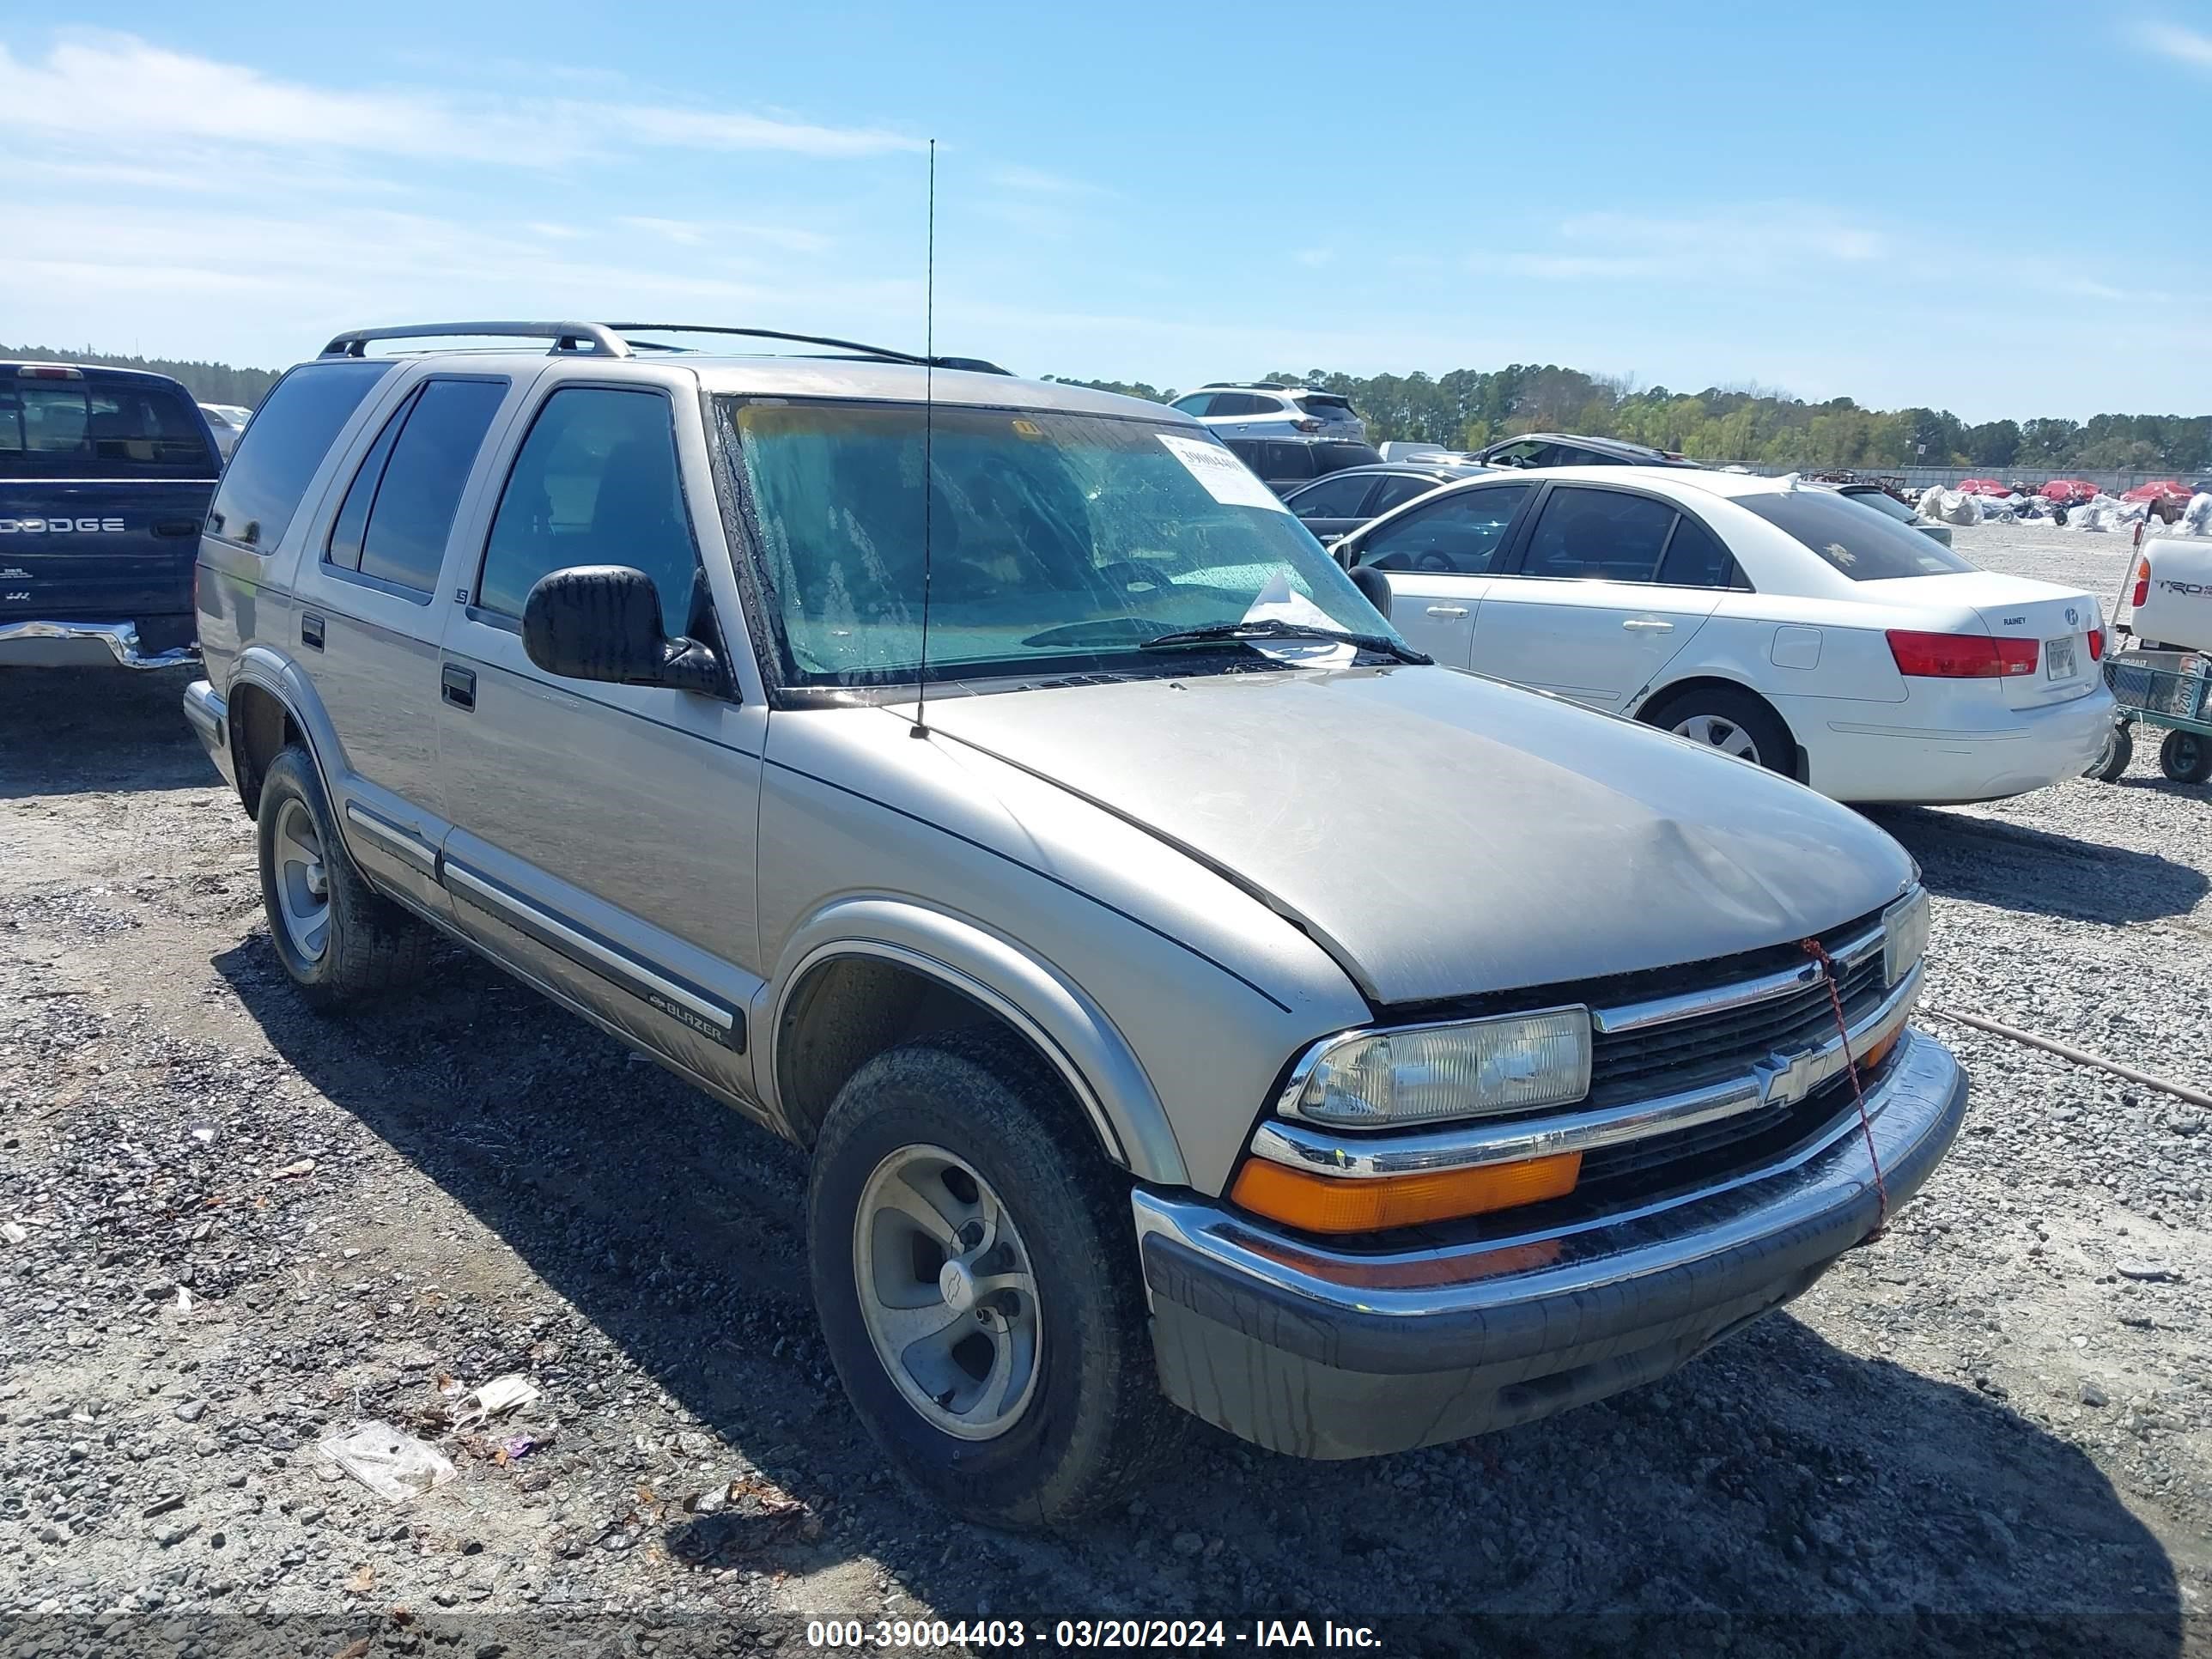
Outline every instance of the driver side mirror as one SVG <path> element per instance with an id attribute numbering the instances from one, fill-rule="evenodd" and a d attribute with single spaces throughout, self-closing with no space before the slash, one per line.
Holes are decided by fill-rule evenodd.
<path id="1" fill-rule="evenodd" d="M 666 636 L 657 589 L 649 576 L 633 568 L 604 565 L 574 567 L 551 572 L 534 583 L 526 600 L 521 629 L 525 651 L 533 664 L 562 678 L 614 684 L 665 686 L 720 695 L 727 689 L 723 667 L 711 647 L 687 637 Z"/>
<path id="2" fill-rule="evenodd" d="M 1388 577 L 1372 566 L 1353 566 L 1349 574 L 1352 584 L 1387 622 L 1391 615 L 1392 594 Z"/>

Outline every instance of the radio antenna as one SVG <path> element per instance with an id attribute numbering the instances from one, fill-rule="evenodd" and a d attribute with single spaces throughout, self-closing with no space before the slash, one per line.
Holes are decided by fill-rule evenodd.
<path id="1" fill-rule="evenodd" d="M 928 736 L 926 720 L 927 661 L 932 592 L 932 540 L 934 486 L 933 469 L 933 261 L 935 140 L 929 140 L 925 279 L 925 423 L 923 483 L 924 507 L 921 621 L 915 718 L 908 736 L 924 739 Z"/>

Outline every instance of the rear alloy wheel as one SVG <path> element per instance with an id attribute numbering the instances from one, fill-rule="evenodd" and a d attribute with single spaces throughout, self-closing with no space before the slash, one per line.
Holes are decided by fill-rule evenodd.
<path id="1" fill-rule="evenodd" d="M 2124 774 L 2132 762 L 2133 748 L 2131 732 L 2126 724 L 2115 721 L 2098 760 L 2085 771 L 2084 777 L 2112 783 Z"/>
<path id="2" fill-rule="evenodd" d="M 1764 702 L 1747 692 L 1717 687 L 1690 690 L 1645 717 L 1652 723 L 1700 746 L 1790 777 L 1796 775 L 1795 749 L 1785 725 Z"/>
<path id="3" fill-rule="evenodd" d="M 274 952 L 289 978 L 310 1003 L 326 1009 L 338 1008 L 410 981 L 422 973 L 435 938 L 428 928 L 373 890 L 352 862 L 339 836 L 314 763 L 303 749 L 295 746 L 281 750 L 263 776 L 258 805 L 257 837 L 264 902 Z"/>
<path id="4" fill-rule="evenodd" d="M 2212 776 L 2212 743 L 2192 732 L 2178 730 L 2169 732 L 2161 746 L 2160 759 L 2162 770 L 2168 780 L 2186 784 L 2202 784 Z"/>

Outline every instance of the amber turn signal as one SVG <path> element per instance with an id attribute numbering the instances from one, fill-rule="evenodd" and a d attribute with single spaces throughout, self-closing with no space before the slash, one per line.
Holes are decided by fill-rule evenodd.
<path id="1" fill-rule="evenodd" d="M 1356 1234 L 1480 1214 L 1541 1201 L 1572 1192 L 1578 1178 L 1582 1153 L 1574 1152 L 1467 1170 L 1360 1179 L 1313 1174 L 1256 1158 L 1248 1161 L 1231 1188 L 1231 1199 L 1246 1210 L 1312 1233 Z"/>

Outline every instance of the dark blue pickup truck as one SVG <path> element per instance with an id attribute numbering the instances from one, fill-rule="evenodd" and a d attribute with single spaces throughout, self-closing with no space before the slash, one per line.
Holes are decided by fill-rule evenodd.
<path id="1" fill-rule="evenodd" d="M 92 366 L 0 361 L 0 666 L 112 661 L 132 667 L 161 667 L 191 659 L 195 636 L 192 582 L 198 538 L 221 471 L 216 447 L 205 417 L 180 383 L 156 374 Z"/>

